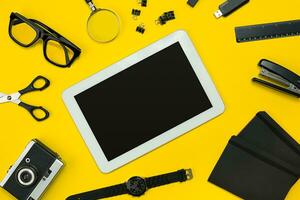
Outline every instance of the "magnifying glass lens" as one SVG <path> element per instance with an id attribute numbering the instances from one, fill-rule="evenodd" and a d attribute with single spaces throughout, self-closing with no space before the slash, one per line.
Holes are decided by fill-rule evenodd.
<path id="1" fill-rule="evenodd" d="M 92 14 L 89 19 L 87 25 L 88 32 L 91 38 L 98 42 L 107 42 L 111 41 L 117 36 L 119 32 L 119 28 L 120 24 L 119 25 L 119 20 L 116 14 L 109 10 L 101 9 L 103 10 L 98 10 L 93 13 Z"/>

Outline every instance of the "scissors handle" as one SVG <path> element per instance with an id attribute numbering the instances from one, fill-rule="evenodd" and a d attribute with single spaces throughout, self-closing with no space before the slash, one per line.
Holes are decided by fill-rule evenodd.
<path id="1" fill-rule="evenodd" d="M 26 109 L 32 116 L 35 120 L 39 121 L 43 121 L 47 119 L 50 115 L 48 111 L 42 107 L 40 105 L 39 107 L 30 105 L 23 102 L 22 102 L 18 105 Z M 42 113 L 43 113 L 42 117 L 39 116 L 35 113 L 38 111 Z"/>
<path id="2" fill-rule="evenodd" d="M 50 81 L 46 78 L 42 76 L 37 76 L 27 87 L 19 91 L 19 92 L 22 96 L 23 94 L 35 91 L 41 91 L 45 89 L 50 86 Z M 43 83 L 43 85 L 42 86 L 38 86 L 36 85 L 38 81 L 42 81 Z"/>

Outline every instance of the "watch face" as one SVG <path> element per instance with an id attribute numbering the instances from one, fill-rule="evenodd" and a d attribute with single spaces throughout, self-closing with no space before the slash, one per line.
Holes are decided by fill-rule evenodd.
<path id="1" fill-rule="evenodd" d="M 133 177 L 128 180 L 126 184 L 127 188 L 129 192 L 129 194 L 133 195 L 134 196 L 140 196 L 144 194 L 146 192 L 147 188 L 145 180 L 143 178 L 139 177 L 135 176 L 137 177 Z"/>

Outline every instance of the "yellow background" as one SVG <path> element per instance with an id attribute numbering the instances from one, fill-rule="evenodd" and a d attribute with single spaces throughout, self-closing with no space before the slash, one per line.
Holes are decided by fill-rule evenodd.
<path id="1" fill-rule="evenodd" d="M 279 1 L 269 0 L 252 0 L 245 6 L 227 18 L 215 19 L 213 13 L 224 0 L 200 0 L 194 9 L 186 5 L 186 0 L 149 0 L 148 8 L 141 8 L 143 14 L 136 21 L 131 18 L 131 8 L 140 8 L 136 0 L 94 0 L 96 5 L 113 9 L 120 15 L 122 22 L 121 34 L 115 41 L 108 44 L 99 44 L 91 40 L 86 32 L 86 21 L 90 13 L 89 9 L 83 0 L 53 0 L 49 1 L 27 0 L 0 0 L 0 60 L 1 64 L 0 91 L 6 93 L 14 92 L 25 87 L 36 75 L 43 75 L 51 79 L 51 85 L 47 90 L 27 95 L 22 98 L 25 102 L 35 105 L 42 105 L 51 111 L 51 117 L 44 122 L 36 123 L 25 110 L 13 104 L 0 104 L 0 178 L 4 177 L 8 168 L 17 158 L 31 139 L 38 138 L 60 154 L 67 165 L 44 195 L 44 200 L 61 200 L 72 194 L 123 182 L 133 175 L 151 176 L 183 168 L 192 168 L 195 176 L 192 181 L 180 184 L 175 184 L 151 190 L 139 199 L 182 199 L 197 200 L 201 199 L 234 200 L 238 198 L 206 181 L 231 136 L 238 133 L 258 111 L 265 110 L 300 143 L 300 130 L 299 125 L 300 103 L 297 99 L 252 83 L 251 78 L 259 74 L 258 61 L 263 57 L 281 64 L 300 74 L 300 38 L 294 37 L 237 44 L 235 41 L 234 26 L 295 19 L 299 18 L 300 0 Z M 226 106 L 225 113 L 219 117 L 110 174 L 102 174 L 96 166 L 62 101 L 62 92 L 68 87 L 178 29 L 185 29 L 193 41 L 220 93 Z M 69 69 L 61 69 L 50 64 L 43 58 L 41 42 L 29 49 L 21 48 L 10 39 L 7 32 L 10 12 L 18 12 L 29 18 L 40 20 L 54 29 L 79 46 L 82 50 L 82 54 Z M 164 11 L 175 10 L 177 19 L 162 26 L 155 25 L 154 20 Z M 298 200 L 300 196 L 300 183 L 298 182 L 288 194 L 287 200 Z M 146 24 L 146 33 L 142 35 L 135 32 L 135 27 L 141 23 Z M 12 199 L 6 191 L 0 189 L 0 200 Z M 124 195 L 113 199 L 132 199 L 132 197 Z"/>

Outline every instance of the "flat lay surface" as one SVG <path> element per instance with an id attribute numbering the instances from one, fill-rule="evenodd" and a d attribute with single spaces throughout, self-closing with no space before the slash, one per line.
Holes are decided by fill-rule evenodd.
<path id="1" fill-rule="evenodd" d="M 9 94 L 25 87 L 36 77 L 40 75 L 47 77 L 52 83 L 44 92 L 36 92 L 22 96 L 22 101 L 46 108 L 50 113 L 50 118 L 42 122 L 36 122 L 27 111 L 11 103 L 0 104 L 1 134 L 0 143 L 1 147 L 0 180 L 4 177 L 10 165 L 14 163 L 31 139 L 37 138 L 61 156 L 65 166 L 46 192 L 43 200 L 64 199 L 73 194 L 104 187 L 124 182 L 133 176 L 147 177 L 161 174 L 183 168 L 193 168 L 194 179 L 185 183 L 177 183 L 148 191 L 139 199 L 211 199 L 234 200 L 239 198 L 207 181 L 209 176 L 232 135 L 238 134 L 259 110 L 265 110 L 300 144 L 299 114 L 300 112 L 299 99 L 254 83 L 250 80 L 259 74 L 260 69 L 257 65 L 262 58 L 271 60 L 300 75 L 299 49 L 300 41 L 299 36 L 242 43 L 237 43 L 234 28 L 238 26 L 242 26 L 300 19 L 298 9 L 300 5 L 299 0 L 292 0 L 285 2 L 251 0 L 248 4 L 225 18 L 216 19 L 213 14 L 224 0 L 213 1 L 201 0 L 193 9 L 183 0 L 164 1 L 148 0 L 148 7 L 142 7 L 134 0 L 93 0 L 97 6 L 111 9 L 117 13 L 120 19 L 120 33 L 113 42 L 103 44 L 93 41 L 87 33 L 86 24 L 91 12 L 84 0 L 74 1 L 68 0 L 64 1 L 54 0 L 50 2 L 42 2 L 35 0 L 2 0 L 0 4 L 0 43 L 1 67 L 0 91 Z M 96 165 L 62 100 L 62 94 L 65 89 L 171 33 L 182 28 L 188 33 L 196 48 L 225 105 L 225 112 L 218 117 L 165 145 L 109 174 L 102 174 Z M 8 35 L 9 16 L 12 12 L 18 12 L 30 19 L 36 19 L 46 24 L 81 48 L 81 54 L 69 68 L 60 68 L 53 65 L 44 58 L 42 41 L 29 48 L 20 47 Z M 155 24 L 155 20 L 163 13 L 173 10 L 177 18 L 162 26 Z M 286 199 L 295 200 L 300 199 L 300 185 L 299 180 L 292 188 Z M 0 200 L 13 199 L 5 190 L 0 189 Z M 133 8 L 141 10 L 141 14 L 135 21 L 130 13 Z M 135 28 L 144 23 L 145 34 L 136 33 Z M 129 194 L 111 199 L 133 199 Z"/>

